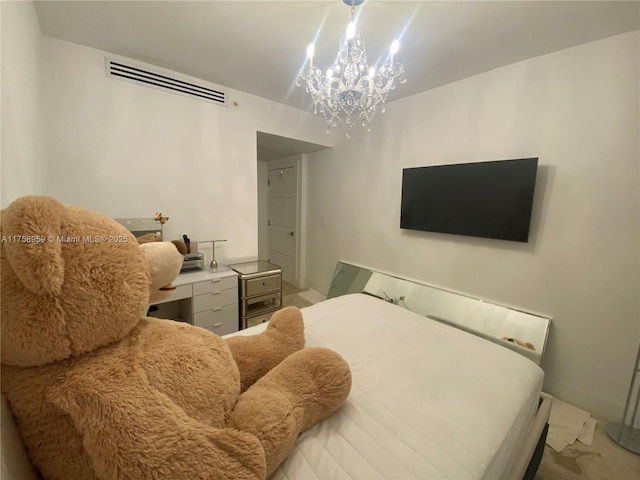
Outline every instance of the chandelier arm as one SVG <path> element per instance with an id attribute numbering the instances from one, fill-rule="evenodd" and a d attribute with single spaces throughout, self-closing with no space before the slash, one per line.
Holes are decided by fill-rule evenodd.
<path id="1" fill-rule="evenodd" d="M 385 86 L 377 87 L 376 91 L 377 90 L 379 94 L 384 94 L 388 92 L 394 88 L 394 85 L 395 77 L 391 77 L 386 80 L 386 81 L 384 85 Z"/>
<path id="2" fill-rule="evenodd" d="M 342 91 L 346 89 L 345 85 L 341 77 L 333 77 L 329 80 L 329 84 L 333 85 L 332 86 L 332 89 L 335 89 L 339 91 Z"/>
<path id="3" fill-rule="evenodd" d="M 370 95 L 376 87 L 374 79 L 368 76 L 361 76 L 356 83 L 353 88 L 359 90 L 363 92 L 363 96 Z"/>
<path id="4" fill-rule="evenodd" d="M 376 84 L 376 89 L 381 93 L 386 93 L 394 88 L 394 82 L 400 77 L 404 74 L 404 70 L 402 66 L 403 65 L 395 64 L 395 66 L 400 68 L 394 68 L 393 71 L 389 71 L 386 67 L 388 67 L 388 63 L 380 69 L 379 76 L 380 82 Z"/>
<path id="5" fill-rule="evenodd" d="M 323 87 L 321 80 L 321 75 L 318 68 L 315 75 L 311 75 L 302 78 L 306 83 L 306 87 L 307 91 L 311 93 L 313 97 L 321 95 Z"/>

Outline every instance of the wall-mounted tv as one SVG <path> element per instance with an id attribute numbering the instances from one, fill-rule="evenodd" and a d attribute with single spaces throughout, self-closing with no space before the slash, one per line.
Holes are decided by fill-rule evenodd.
<path id="1" fill-rule="evenodd" d="M 528 242 L 537 168 L 538 158 L 519 159 L 408 168 L 403 169 L 400 228 L 523 242 Z"/>

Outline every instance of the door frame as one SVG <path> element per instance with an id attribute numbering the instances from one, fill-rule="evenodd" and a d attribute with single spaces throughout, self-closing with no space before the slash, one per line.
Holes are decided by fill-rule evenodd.
<path id="1" fill-rule="evenodd" d="M 303 253 L 304 249 L 305 235 L 303 229 L 304 224 L 303 219 L 304 214 L 303 209 L 304 202 L 303 201 L 304 190 L 303 185 L 303 171 L 306 160 L 306 154 L 302 153 L 283 158 L 266 162 L 266 177 L 268 180 L 269 170 L 281 168 L 296 167 L 296 203 L 295 226 L 296 233 L 294 241 L 295 262 L 295 266 L 293 274 L 293 283 L 296 288 L 304 288 L 304 278 L 305 270 L 304 257 Z M 269 204 L 269 194 L 267 188 L 267 197 L 266 220 L 270 219 Z M 265 239 L 266 243 L 266 251 L 269 252 L 269 239 L 267 234 Z"/>

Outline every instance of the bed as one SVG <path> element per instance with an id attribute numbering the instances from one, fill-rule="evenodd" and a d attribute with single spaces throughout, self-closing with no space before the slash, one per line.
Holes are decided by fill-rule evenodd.
<path id="1" fill-rule="evenodd" d="M 515 351 L 473 334 L 363 293 L 355 293 L 332 298 L 303 309 L 307 346 L 327 346 L 340 353 L 350 363 L 353 379 L 352 391 L 345 404 L 329 418 L 302 434 L 290 454 L 272 476 L 272 480 L 407 479 L 471 479 L 506 480 L 533 479 L 542 452 L 551 402 L 541 391 L 543 372 L 535 362 Z M 2 402 L 2 477 L 21 479 L 35 478 L 3 397 Z M 232 335 L 254 335 L 267 327 L 265 323 Z"/>
<path id="2" fill-rule="evenodd" d="M 551 404 L 541 393 L 544 374 L 538 365 L 513 351 L 474 335 L 363 293 L 355 293 L 332 298 L 303 309 L 307 346 L 322 345 L 338 351 L 349 362 L 353 376 L 353 386 L 347 402 L 332 416 L 301 435 L 292 452 L 272 476 L 273 480 L 340 479 L 517 479 L 533 477 L 538 460 Z M 233 335 L 247 335 L 257 333 L 267 327 L 261 324 Z"/>

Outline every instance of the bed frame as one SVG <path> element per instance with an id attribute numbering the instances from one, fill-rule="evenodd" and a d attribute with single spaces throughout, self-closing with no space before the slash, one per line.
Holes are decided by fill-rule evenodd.
<path id="1" fill-rule="evenodd" d="M 534 480 L 535 475 L 540 464 L 543 455 L 549 424 L 548 424 L 551 408 L 551 399 L 547 394 L 542 393 L 537 413 L 524 441 L 520 454 L 510 474 L 507 478 L 512 479 Z"/>
<path id="2" fill-rule="evenodd" d="M 384 272 L 344 261 L 338 261 L 327 298 L 353 293 L 365 293 L 400 306 L 481 337 L 515 351 L 539 365 L 542 361 L 551 324 L 551 317 L 500 304 Z M 540 463 L 545 445 L 551 408 L 551 397 L 542 392 L 536 415 L 527 433 L 520 453 L 507 479 L 533 480 Z M 532 343 L 535 351 L 505 340 L 502 337 L 515 338 Z"/>
<path id="3" fill-rule="evenodd" d="M 21 441 L 7 402 L 3 394 L 0 405 L 2 428 L 2 433 L 0 449 L 2 455 L 0 476 L 4 480 L 34 480 L 38 478 L 31 465 Z M 542 394 L 536 416 L 523 443 L 523 447 L 510 473 L 504 480 L 533 480 L 541 460 L 543 454 L 551 405 L 551 399 L 546 394 Z"/>

